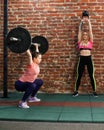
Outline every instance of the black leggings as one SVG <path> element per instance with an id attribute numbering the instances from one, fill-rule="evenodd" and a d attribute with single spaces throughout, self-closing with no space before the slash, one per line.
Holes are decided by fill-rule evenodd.
<path id="1" fill-rule="evenodd" d="M 87 69 L 89 74 L 92 87 L 93 91 L 96 91 L 96 84 L 94 76 L 94 69 L 93 62 L 91 56 L 81 56 L 80 55 L 78 64 L 77 69 L 77 74 L 75 86 L 75 91 L 78 91 L 80 84 L 81 78 L 84 71 L 85 65 L 87 65 Z"/>

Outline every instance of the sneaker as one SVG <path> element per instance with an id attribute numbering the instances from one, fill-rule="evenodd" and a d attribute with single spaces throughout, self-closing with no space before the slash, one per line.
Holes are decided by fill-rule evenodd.
<path id="1" fill-rule="evenodd" d="M 23 108 L 29 108 L 29 105 L 28 107 L 27 102 L 20 102 L 18 106 L 18 107 Z"/>
<path id="2" fill-rule="evenodd" d="M 96 92 L 93 92 L 93 96 L 95 97 L 99 97 L 98 96 Z"/>
<path id="3" fill-rule="evenodd" d="M 78 96 L 78 92 L 75 91 L 73 94 L 73 98 L 74 97 Z"/>
<path id="4" fill-rule="evenodd" d="M 31 102 L 40 102 L 42 100 L 36 97 L 30 97 L 28 101 Z"/>

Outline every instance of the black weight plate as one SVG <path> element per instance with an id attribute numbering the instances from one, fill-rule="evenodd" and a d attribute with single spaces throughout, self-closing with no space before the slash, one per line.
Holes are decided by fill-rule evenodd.
<path id="1" fill-rule="evenodd" d="M 36 36 L 32 38 L 32 43 L 35 44 L 33 43 L 38 43 L 39 45 L 39 51 L 41 54 L 45 54 L 47 51 L 49 47 L 49 46 L 48 42 L 46 38 L 42 36 Z"/>
<path id="2" fill-rule="evenodd" d="M 6 40 L 8 47 L 12 52 L 19 53 L 23 53 L 24 52 L 30 47 L 31 43 L 31 37 L 29 33 L 26 29 L 20 27 L 16 27 L 18 28 L 15 28 L 11 30 L 10 31 L 7 36 Z M 20 39 L 18 41 L 14 41 L 10 39 L 13 37 L 14 38 Z"/>
<path id="3" fill-rule="evenodd" d="M 32 44 L 30 47 L 30 51 L 32 52 L 36 52 L 36 49 L 34 45 Z"/>

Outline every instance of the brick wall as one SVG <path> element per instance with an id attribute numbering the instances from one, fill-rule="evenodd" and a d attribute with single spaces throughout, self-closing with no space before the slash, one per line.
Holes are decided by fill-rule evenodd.
<path id="1" fill-rule="evenodd" d="M 38 76 L 44 80 L 44 84 L 41 91 L 48 92 L 60 92 L 62 93 L 67 92 L 71 93 L 74 89 L 77 61 L 78 63 L 78 52 L 76 44 L 77 42 L 78 26 L 80 21 L 80 17 L 83 10 L 87 9 L 90 13 L 93 30 L 94 38 L 94 44 L 92 52 L 94 61 L 95 69 L 95 75 L 97 86 L 97 91 L 102 94 L 104 90 L 104 1 L 102 0 L 17 0 L 9 0 L 8 3 L 8 31 L 13 28 L 19 25 L 26 28 L 30 33 L 32 38 L 37 35 L 42 35 L 46 37 L 49 43 L 49 49 L 47 53 L 43 56 L 43 60 L 40 66 L 41 68 L 41 74 Z M 13 87 L 14 82 L 20 75 L 24 71 L 27 60 L 24 54 L 14 54 L 8 50 L 8 89 L 14 90 L 14 85 Z M 1 14 L 0 27 L 0 69 L 0 85 L 2 90 L 3 84 L 3 28 L 3 2 L 1 2 L 0 7 Z M 83 92 L 92 91 L 91 87 L 89 77 L 86 69 L 85 71 L 82 80 L 80 88 L 80 92 L 85 93 Z"/>

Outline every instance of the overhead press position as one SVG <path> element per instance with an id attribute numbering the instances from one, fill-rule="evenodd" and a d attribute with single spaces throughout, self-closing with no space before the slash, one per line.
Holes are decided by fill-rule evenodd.
<path id="1" fill-rule="evenodd" d="M 96 97 L 97 97 L 96 88 L 96 82 L 94 76 L 94 67 L 92 58 L 91 53 L 91 52 L 93 45 L 93 37 L 92 28 L 88 13 L 82 13 L 84 14 L 81 21 L 79 26 L 78 41 L 78 46 L 80 53 L 79 60 L 77 68 L 77 73 L 75 85 L 75 89 L 73 94 L 74 98 L 76 96 L 78 96 L 78 91 L 80 84 L 82 75 L 84 71 L 85 66 L 87 66 L 87 68 L 89 75 L 93 91 L 93 95 Z M 89 24 L 88 25 L 88 29 L 90 30 L 87 31 L 83 29 L 84 22 L 85 23 Z"/>
<path id="2" fill-rule="evenodd" d="M 43 81 L 41 79 L 37 79 L 37 77 L 40 71 L 39 64 L 40 64 L 42 59 L 42 55 L 39 53 L 38 49 L 38 45 L 36 44 L 35 43 L 34 48 L 36 45 L 36 51 L 31 52 L 29 49 L 28 49 L 26 53 L 27 53 L 28 57 L 28 63 L 27 68 L 23 75 L 15 82 L 15 87 L 17 91 L 25 92 L 23 96 L 21 101 L 19 102 L 18 107 L 23 108 L 29 108 L 28 104 L 27 106 L 27 101 L 30 102 L 36 102 L 41 100 L 37 98 L 36 95 L 38 91 L 41 87 L 43 85 Z"/>

